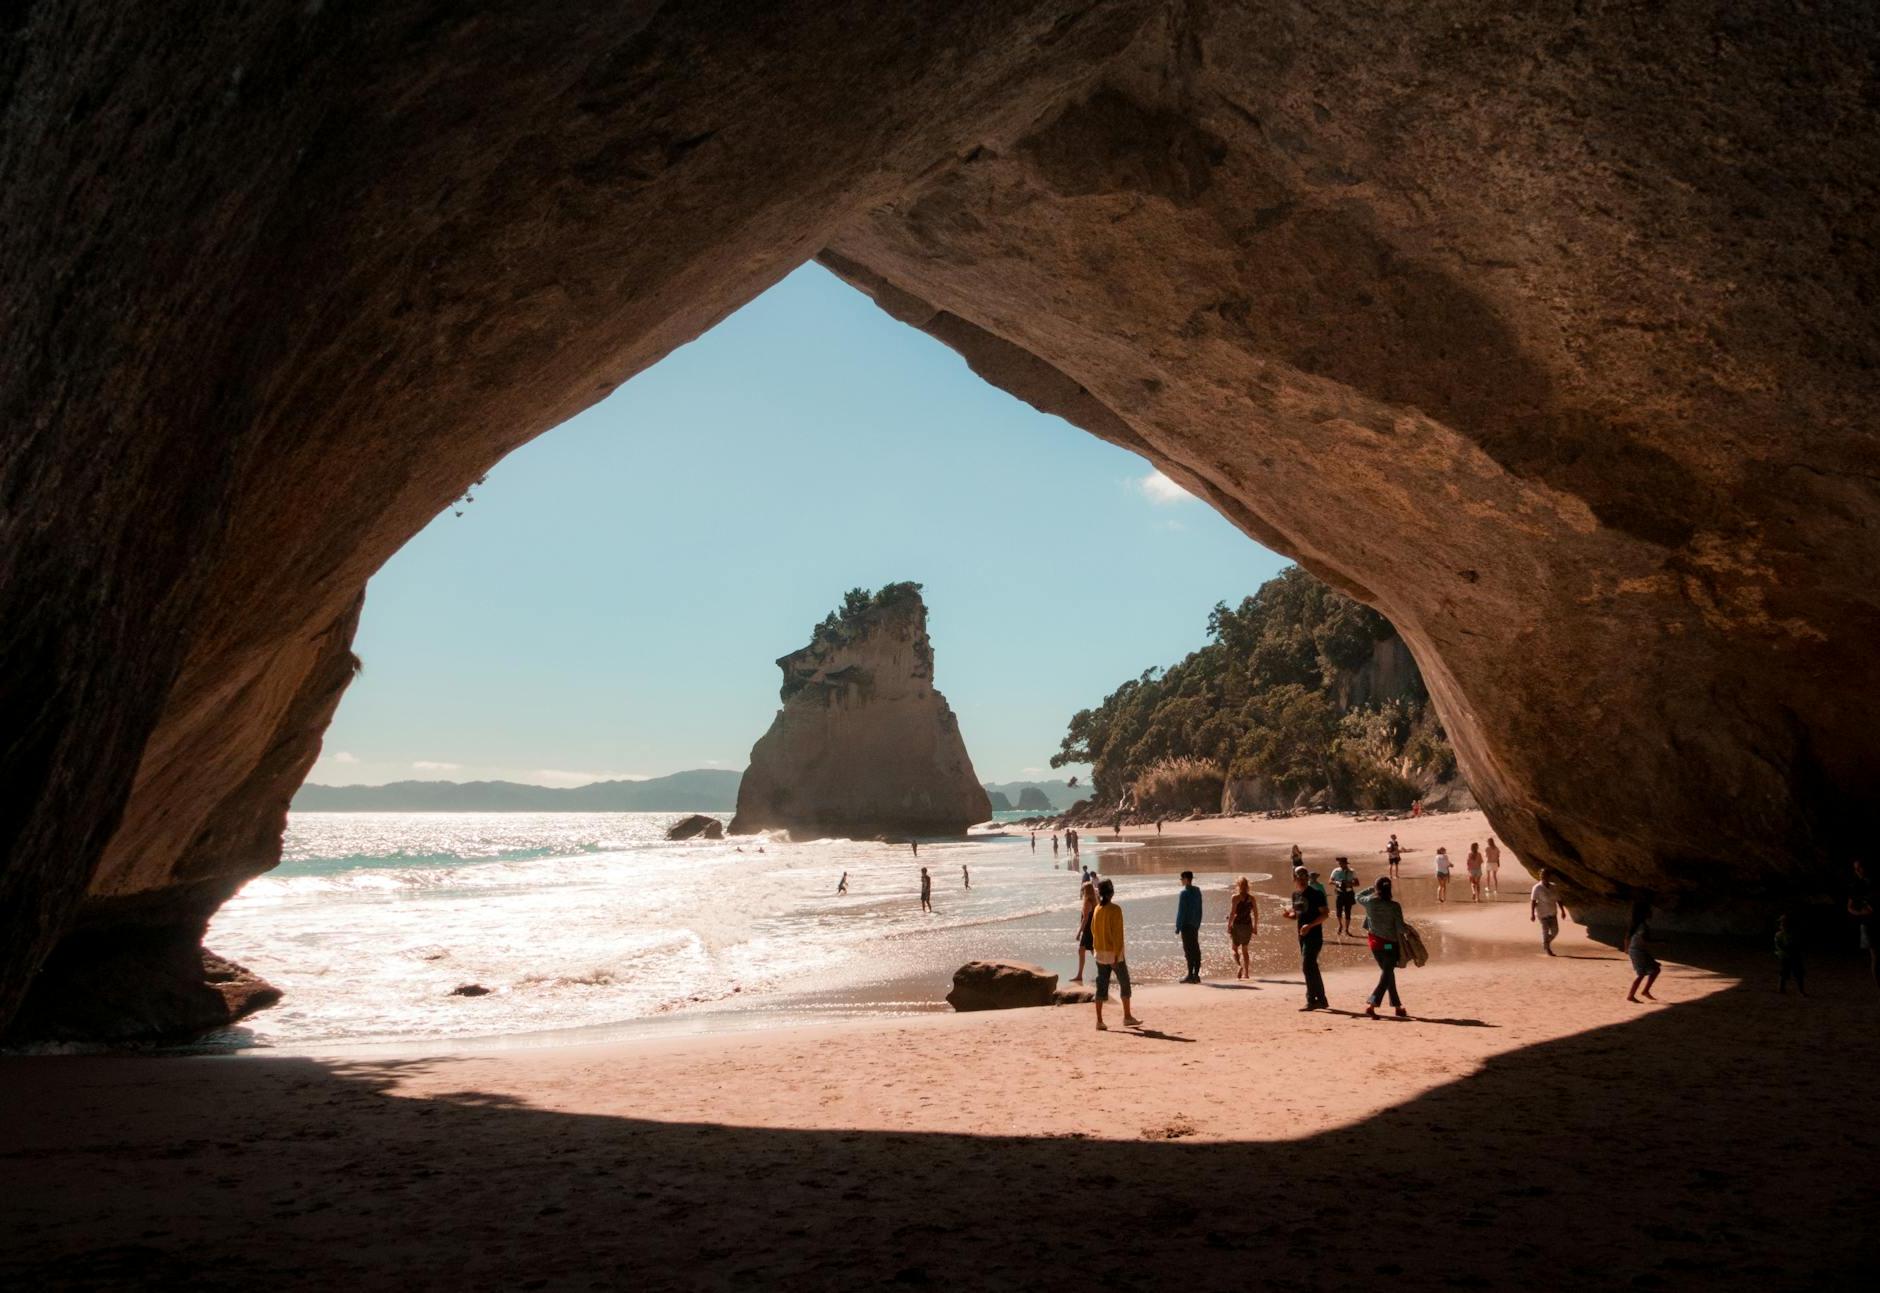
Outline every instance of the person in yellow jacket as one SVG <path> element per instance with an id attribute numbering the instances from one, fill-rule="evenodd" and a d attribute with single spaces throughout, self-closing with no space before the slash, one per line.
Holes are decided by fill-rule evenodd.
<path id="1" fill-rule="evenodd" d="M 1105 878 L 1097 886 L 1098 906 L 1090 921 L 1090 935 L 1098 968 L 1095 993 L 1096 1027 L 1100 1030 L 1108 1030 L 1102 1016 L 1112 974 L 1116 978 L 1124 1012 L 1125 1027 L 1138 1027 L 1142 1022 L 1131 1013 L 1131 989 L 1125 954 L 1123 914 L 1113 900 L 1114 883 Z"/>

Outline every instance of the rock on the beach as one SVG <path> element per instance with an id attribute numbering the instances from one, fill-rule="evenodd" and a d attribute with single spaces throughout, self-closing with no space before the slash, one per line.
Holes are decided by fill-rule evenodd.
<path id="1" fill-rule="evenodd" d="M 228 1026 L 281 1000 L 281 991 L 241 965 L 200 947 L 201 931 L 158 927 L 70 939 L 46 964 L 25 1009 L 16 1017 L 9 1041 L 77 1041 L 115 1043 L 182 1040 Z"/>
<path id="2" fill-rule="evenodd" d="M 934 684 L 934 657 L 918 585 L 889 586 L 899 592 L 832 628 L 825 623 L 810 645 L 781 659 L 783 708 L 753 748 L 739 790 L 733 835 L 778 828 L 850 837 L 958 834 L 990 816 L 989 796 L 975 774 L 954 713 Z"/>
<path id="3" fill-rule="evenodd" d="M 955 972 L 952 989 L 945 1000 L 960 1012 L 1043 1006 L 1055 1004 L 1058 976 L 1039 967 L 1016 962 L 976 960 L 965 964 Z"/>
<path id="4" fill-rule="evenodd" d="M 491 994 L 491 990 L 480 984 L 473 983 L 460 985 L 452 990 L 449 995 L 461 997 L 478 997 Z"/>
<path id="5" fill-rule="evenodd" d="M 722 840 L 725 836 L 724 824 L 716 818 L 701 814 L 695 814 L 679 820 L 666 831 L 666 839 L 670 841 L 697 838 L 712 840 Z"/>

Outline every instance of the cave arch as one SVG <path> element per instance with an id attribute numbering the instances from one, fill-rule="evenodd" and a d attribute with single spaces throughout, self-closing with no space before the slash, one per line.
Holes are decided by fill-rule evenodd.
<path id="1" fill-rule="evenodd" d="M 0 622 L 6 626 L 0 721 L 0 1021 L 10 1017 L 54 946 L 84 950 L 98 983 L 129 983 L 95 962 L 135 943 L 188 957 L 208 911 L 258 867 L 348 676 L 359 593 L 373 569 L 501 454 L 581 409 L 811 256 L 962 353 L 987 380 L 1145 456 L 1260 541 L 1385 611 L 1413 645 L 1476 794 L 1521 856 L 1555 865 L 1588 900 L 1650 887 L 1691 914 L 1825 887 L 1880 789 L 1880 700 L 1862 682 L 1879 622 L 1880 474 L 1875 473 L 1876 18 L 1864 7 L 1692 6 L 1647 20 L 1510 13 L 1482 0 L 1383 11 L 1197 0 L 915 0 L 884 21 L 817 4 L 298 6 L 174 23 L 126 4 L 41 0 L 0 31 L 0 283 L 10 344 L 0 348 Z"/>

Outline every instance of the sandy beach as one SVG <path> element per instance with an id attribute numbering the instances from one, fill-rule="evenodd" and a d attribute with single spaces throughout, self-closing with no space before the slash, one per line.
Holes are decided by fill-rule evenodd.
<path id="1" fill-rule="evenodd" d="M 1357 1015 L 1374 976 L 1355 956 L 1327 957 L 1332 1013 L 1304 1014 L 1297 968 L 1140 991 L 1144 1029 L 1095 1033 L 1089 1007 L 913 1017 L 467 1055 L 1 1059 L 0 1277 L 13 1287 L 574 1288 L 812 1288 L 888 1283 L 975 1288 L 1323 1286 L 1379 1279 L 1409 1287 L 1851 1287 L 1875 1273 L 1869 1219 L 1876 1148 L 1868 1085 L 1880 1057 L 1880 999 L 1850 959 L 1820 959 L 1808 1001 L 1774 994 L 1772 962 L 1752 949 L 1666 945 L 1658 1005 L 1628 1004 L 1620 957 L 1569 926 L 1556 958 L 1542 957 L 1522 899 L 1411 912 L 1438 945 L 1430 965 L 1401 974 L 1412 1022 Z M 1407 847 L 1433 829 L 1467 843 L 1462 816 L 1396 826 Z M 1210 932 L 1210 974 L 1226 947 Z"/>

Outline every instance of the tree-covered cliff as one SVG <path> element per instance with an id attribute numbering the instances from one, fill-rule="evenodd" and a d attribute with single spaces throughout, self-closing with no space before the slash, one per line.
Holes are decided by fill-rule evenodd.
<path id="1" fill-rule="evenodd" d="M 1098 805 L 1128 802 L 1163 809 L 1206 807 L 1229 781 L 1271 806 L 1323 791 L 1332 807 L 1404 807 L 1429 785 L 1454 777 L 1455 762 L 1413 660 L 1388 620 L 1294 566 L 1268 582 L 1235 609 L 1219 603 L 1208 618 L 1208 644 L 1166 669 L 1150 669 L 1073 718 L 1052 766 L 1089 763 Z"/>

